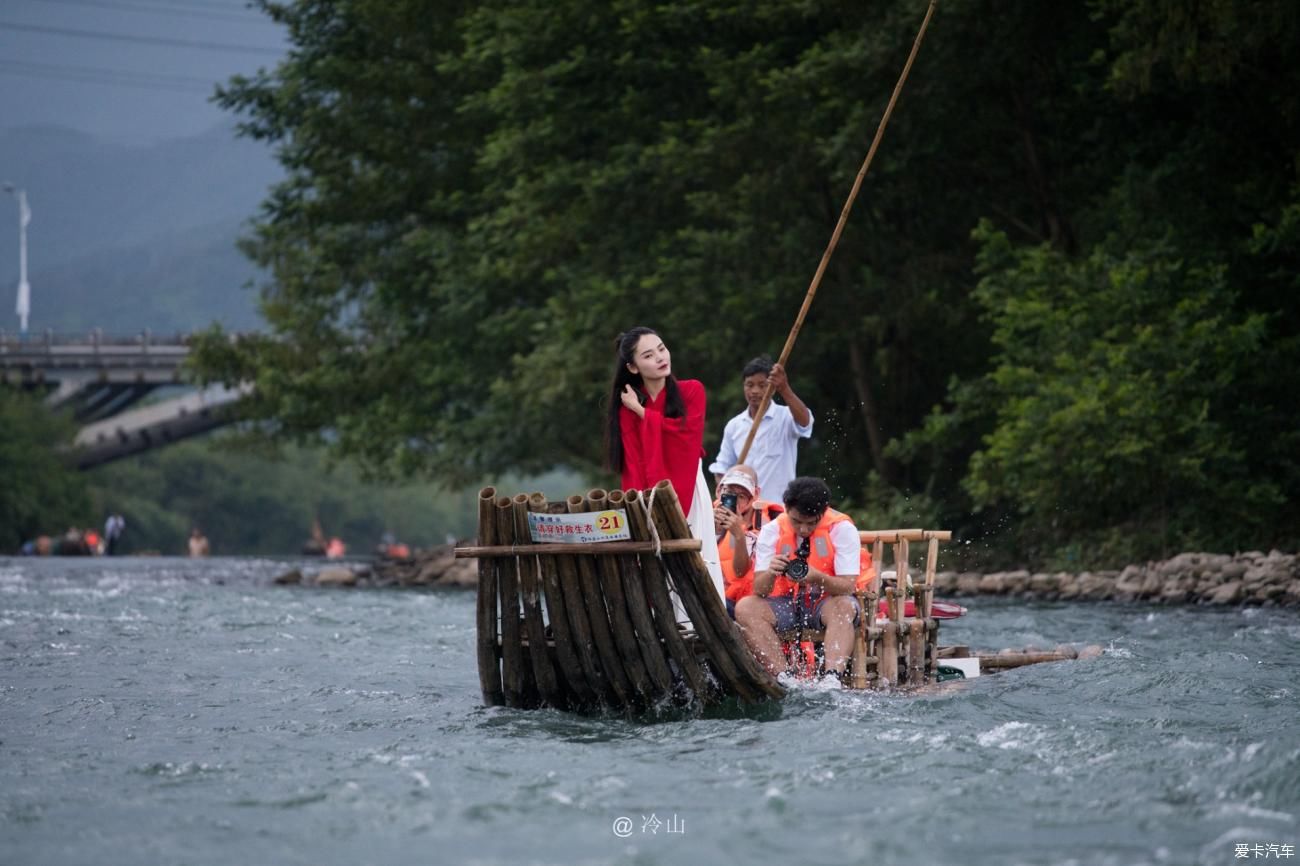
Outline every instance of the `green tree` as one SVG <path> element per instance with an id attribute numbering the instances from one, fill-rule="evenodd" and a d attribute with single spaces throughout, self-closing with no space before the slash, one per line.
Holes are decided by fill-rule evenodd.
<path id="1" fill-rule="evenodd" d="M 982 388 L 968 392 L 987 405 L 995 424 L 973 457 L 967 485 L 977 506 L 1008 503 L 1017 511 L 1019 534 L 1046 548 L 1088 545 L 1089 533 L 1130 555 L 1227 544 L 1237 546 L 1276 530 L 1272 517 L 1284 495 L 1272 478 L 1252 478 L 1246 470 L 1251 443 L 1240 438 L 1242 409 L 1232 389 L 1254 362 L 1266 332 L 1264 316 L 1238 314 L 1223 269 L 1180 262 L 1169 247 L 1160 244 L 1115 252 L 1100 247 L 1086 258 L 1072 260 L 1047 248 L 1013 249 L 1006 236 L 985 226 L 977 234 L 983 245 L 977 298 L 989 313 L 998 360 Z"/>
<path id="2" fill-rule="evenodd" d="M 0 387 L 0 551 L 16 551 L 22 543 L 42 534 L 58 534 L 71 525 L 90 526 L 93 518 L 83 478 L 69 466 L 60 450 L 70 445 L 74 429 L 70 423 L 46 410 L 38 399 L 16 390 Z"/>
<path id="3" fill-rule="evenodd" d="M 276 145 L 288 176 L 267 201 L 244 248 L 272 276 L 261 295 L 271 334 L 232 343 L 215 333 L 199 353 L 206 376 L 256 382 L 252 413 L 275 437 L 322 443 L 378 472 L 429 471 L 450 479 L 562 465 L 594 469 L 612 336 L 633 323 L 659 327 L 674 351 L 678 373 L 702 378 L 711 393 L 709 448 L 739 403 L 737 370 L 753 354 L 778 351 L 922 17 L 923 0 L 878 3 L 524 0 L 442 5 L 433 13 L 415 0 L 308 0 L 263 7 L 287 28 L 295 49 L 281 66 L 223 88 L 219 101 L 244 117 L 244 132 Z M 1192 392 L 1174 377 L 1153 378 L 1145 393 L 1162 406 L 1232 388 L 1259 410 L 1216 414 L 1205 432 L 1172 435 L 1165 407 L 1132 429 L 1139 452 L 1177 446 L 1212 479 L 1234 464 L 1245 486 L 1292 515 L 1300 473 L 1285 449 L 1299 423 L 1283 382 L 1239 361 L 1247 333 L 1275 372 L 1297 369 L 1295 295 L 1281 275 L 1297 256 L 1286 214 L 1297 198 L 1297 16 L 1285 0 L 1250 5 L 1184 0 L 1042 4 L 973 0 L 942 5 L 789 367 L 819 424 L 801 468 L 828 476 L 841 498 L 878 515 L 907 514 L 907 501 L 967 535 L 1073 507 L 1065 486 L 1020 494 L 996 480 L 993 441 L 1027 445 L 1017 413 L 1072 405 L 1086 371 L 1038 363 L 1039 387 L 1060 397 L 996 406 L 1012 393 L 989 372 L 1022 365 L 992 338 L 1015 318 L 1019 291 L 1049 291 L 1030 278 L 1034 267 L 1098 285 L 1118 276 L 1162 310 L 1177 286 L 1225 303 L 1223 323 L 1247 329 L 1227 344 L 1174 344 L 1161 356 L 1133 330 L 1115 336 L 1112 353 L 1084 354 L 1078 364 L 1104 364 L 1114 385 L 1136 369 L 1125 353 L 1169 364 L 1195 346 L 1226 353 L 1236 379 Z M 1169 493 L 1154 485 L 1133 505 L 1146 525 Z M 1114 529 L 1112 512 L 1092 512 L 1068 533 Z M 1157 472 L 1176 490 L 1192 485 L 1191 470 L 1163 463 Z M 1065 415 L 1060 433 L 1082 444 L 1087 415 Z M 987 218 L 1009 249 L 994 262 L 989 231 L 970 233 Z M 1167 522 L 1197 539 L 1204 519 Z M 1149 258 L 1154 279 L 1130 276 Z M 1244 531 L 1271 531 L 1252 518 Z"/>

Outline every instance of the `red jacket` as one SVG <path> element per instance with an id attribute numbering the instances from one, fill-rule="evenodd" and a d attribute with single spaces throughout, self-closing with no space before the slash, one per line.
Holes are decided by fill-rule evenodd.
<path id="1" fill-rule="evenodd" d="M 684 418 L 668 418 L 663 415 L 667 389 L 662 390 L 656 398 L 644 403 L 645 415 L 643 419 L 625 406 L 621 406 L 619 416 L 623 450 L 622 488 L 646 490 L 665 478 L 670 481 L 684 512 L 689 516 L 699 469 L 699 461 L 704 454 L 703 441 L 707 393 L 698 380 L 681 380 L 677 383 L 685 409 Z"/>

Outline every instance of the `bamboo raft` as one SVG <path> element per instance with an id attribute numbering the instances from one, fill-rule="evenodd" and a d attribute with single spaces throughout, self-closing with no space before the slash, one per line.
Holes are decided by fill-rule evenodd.
<path id="1" fill-rule="evenodd" d="M 785 689 L 754 658 L 719 597 L 671 485 L 665 481 L 648 491 L 594 490 L 551 503 L 540 493 L 499 496 L 493 486 L 481 489 L 478 502 L 478 546 L 457 548 L 455 556 L 478 558 L 477 657 L 483 703 L 521 708 L 552 707 L 582 712 L 609 709 L 633 712 L 662 706 L 717 703 L 732 697 L 748 704 L 782 697 Z M 923 580 L 916 585 L 917 617 L 903 617 L 906 594 L 875 579 L 857 596 L 864 612 L 856 634 L 846 685 L 853 689 L 913 687 L 934 681 L 941 658 L 958 652 L 937 647 L 938 622 L 930 616 L 939 543 L 952 537 L 948 531 L 914 529 L 861 532 L 863 543 L 873 545 L 874 563 L 881 564 L 888 544 L 900 586 L 905 586 L 911 543 L 927 544 Z M 529 513 L 577 513 L 625 508 L 631 540 L 594 543 L 534 543 L 529 528 Z M 889 616 L 879 624 L 873 615 L 883 591 Z M 675 600 L 689 617 L 689 625 L 678 622 Z M 804 631 L 803 640 L 820 641 L 822 634 Z"/>

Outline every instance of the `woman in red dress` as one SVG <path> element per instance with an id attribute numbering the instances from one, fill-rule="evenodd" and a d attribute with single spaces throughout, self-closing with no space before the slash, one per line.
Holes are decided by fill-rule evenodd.
<path id="1" fill-rule="evenodd" d="M 616 342 L 618 358 L 612 385 L 606 436 L 609 469 L 621 472 L 623 489 L 648 489 L 664 478 L 669 480 L 688 519 L 694 502 L 703 448 L 706 402 L 705 388 L 698 380 L 677 380 L 672 373 L 670 353 L 659 335 L 649 328 L 637 327 L 620 334 Z"/>

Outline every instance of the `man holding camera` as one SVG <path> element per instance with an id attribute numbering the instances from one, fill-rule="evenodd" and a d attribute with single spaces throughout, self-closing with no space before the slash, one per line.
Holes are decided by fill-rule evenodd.
<path id="1" fill-rule="evenodd" d="M 849 517 L 829 507 L 830 490 L 820 478 L 802 477 L 792 480 L 782 496 L 786 511 L 760 531 L 755 551 L 753 594 L 737 602 L 735 617 L 753 654 L 772 674 L 787 670 L 779 633 L 795 629 L 824 629 L 825 675 L 842 678 L 852 649 L 855 621 L 861 612 L 853 594 L 860 569 L 861 547 L 857 530 Z"/>

